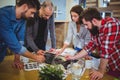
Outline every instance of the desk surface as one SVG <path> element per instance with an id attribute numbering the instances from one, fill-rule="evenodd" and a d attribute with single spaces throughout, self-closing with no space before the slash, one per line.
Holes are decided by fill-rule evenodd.
<path id="1" fill-rule="evenodd" d="M 7 56 L 1 64 L 0 62 L 0 80 L 40 80 L 38 78 L 39 74 L 38 76 L 38 71 L 36 70 L 31 71 L 27 71 L 21 70 L 13 69 L 11 65 L 12 65 L 13 61 L 13 56 Z M 89 72 L 87 69 L 84 74 L 81 78 L 81 80 L 90 80 L 88 79 L 89 75 L 88 77 Z M 114 80 L 114 78 L 113 77 L 106 74 L 105 73 L 105 77 L 101 80 Z M 68 76 L 66 80 L 72 80 L 70 78 L 72 77 Z"/>

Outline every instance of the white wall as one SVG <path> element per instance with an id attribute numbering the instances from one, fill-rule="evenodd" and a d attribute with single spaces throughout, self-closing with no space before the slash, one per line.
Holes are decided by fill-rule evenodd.
<path id="1" fill-rule="evenodd" d="M 66 19 L 67 21 L 71 21 L 70 13 L 70 9 L 75 5 L 78 5 L 79 4 L 79 0 L 66 0 L 66 6 L 67 4 L 66 9 Z"/>
<path id="2" fill-rule="evenodd" d="M 0 0 L 0 7 L 2 7 L 8 5 L 15 5 L 15 1 L 17 0 Z"/>

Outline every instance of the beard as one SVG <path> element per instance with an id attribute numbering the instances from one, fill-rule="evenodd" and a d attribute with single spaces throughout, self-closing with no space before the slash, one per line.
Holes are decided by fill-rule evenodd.
<path id="1" fill-rule="evenodd" d="M 25 13 L 29 10 L 25 10 L 27 11 L 21 13 L 21 18 L 24 19 L 28 19 L 25 14 L 27 14 Z"/>
<path id="2" fill-rule="evenodd" d="M 94 26 L 92 23 L 92 29 L 89 29 L 90 33 L 94 36 L 98 36 L 99 34 L 99 30 L 97 26 Z"/>
<path id="3" fill-rule="evenodd" d="M 24 12 L 20 15 L 23 15 L 21 17 L 22 19 L 26 19 L 25 12 Z"/>

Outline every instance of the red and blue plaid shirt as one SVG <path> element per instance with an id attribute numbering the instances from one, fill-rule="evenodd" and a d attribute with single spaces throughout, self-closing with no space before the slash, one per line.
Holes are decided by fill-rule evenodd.
<path id="1" fill-rule="evenodd" d="M 97 47 L 97 49 L 99 52 L 100 57 L 103 58 L 110 60 L 108 61 L 108 65 L 109 69 L 114 71 L 115 70 L 119 70 L 120 72 L 120 21 L 116 20 L 118 19 L 112 18 L 106 18 L 102 20 L 102 23 L 100 28 L 99 29 L 99 35 L 97 36 L 92 36 L 92 40 L 87 44 L 89 45 L 86 45 L 84 49 L 88 52 L 91 51 L 95 50 Z"/>

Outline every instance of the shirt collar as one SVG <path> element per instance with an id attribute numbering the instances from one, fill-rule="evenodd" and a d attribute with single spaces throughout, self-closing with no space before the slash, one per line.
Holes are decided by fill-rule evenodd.
<path id="1" fill-rule="evenodd" d="M 102 25 L 104 25 L 106 23 L 105 19 L 102 19 L 101 24 Z"/>
<path id="2" fill-rule="evenodd" d="M 17 20 L 16 17 L 16 7 L 14 5 L 11 9 L 11 15 L 12 13 L 11 18 L 11 20 L 19 22 L 20 21 L 24 21 L 24 19 L 21 19 Z"/>
<path id="3" fill-rule="evenodd" d="M 16 14 L 15 10 L 16 10 L 14 5 L 11 9 L 11 15 L 12 13 L 11 18 L 11 20 L 16 20 Z"/>
<path id="4" fill-rule="evenodd" d="M 101 21 L 101 26 L 98 28 L 101 29 L 106 22 L 105 18 L 104 20 L 103 18 Z"/>

